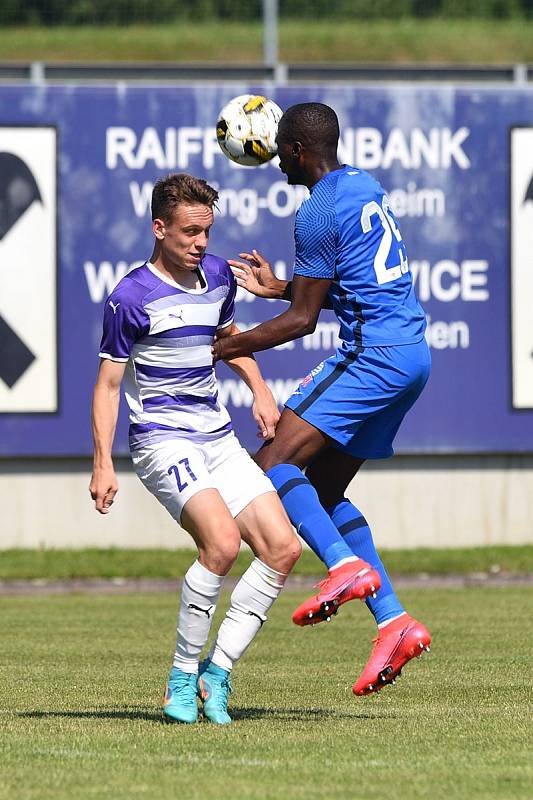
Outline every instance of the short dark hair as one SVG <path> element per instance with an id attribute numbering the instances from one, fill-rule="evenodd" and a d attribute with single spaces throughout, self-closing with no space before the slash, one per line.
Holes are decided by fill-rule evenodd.
<path id="1" fill-rule="evenodd" d="M 152 193 L 151 206 L 152 220 L 159 218 L 169 225 L 177 207 L 182 204 L 202 204 L 212 208 L 218 199 L 218 192 L 204 180 L 185 173 L 173 173 L 157 180 L 154 185 Z"/>
<path id="2" fill-rule="evenodd" d="M 280 121 L 278 138 L 285 142 L 299 141 L 305 146 L 311 149 L 317 148 L 336 151 L 340 132 L 337 114 L 330 106 L 320 103 L 302 103 L 291 106 L 285 111 Z"/>

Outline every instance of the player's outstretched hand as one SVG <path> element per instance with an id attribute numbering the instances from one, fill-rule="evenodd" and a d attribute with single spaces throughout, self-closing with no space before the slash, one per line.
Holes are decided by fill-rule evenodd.
<path id="1" fill-rule="evenodd" d="M 269 388 L 265 384 L 264 391 L 259 395 L 254 395 L 254 399 L 252 407 L 253 416 L 259 428 L 258 437 L 267 440 L 274 438 L 276 426 L 280 417 L 280 413 L 275 400 Z"/>
<path id="2" fill-rule="evenodd" d="M 95 508 L 99 513 L 104 514 L 108 513 L 118 490 L 118 484 L 115 473 L 113 468 L 101 469 L 95 468 L 93 472 L 89 488 L 90 493 L 92 498 L 95 502 Z"/>
<path id="3" fill-rule="evenodd" d="M 245 260 L 244 262 L 232 260 L 227 260 L 236 279 L 237 284 L 258 297 L 279 299 L 283 294 L 286 283 L 277 279 L 272 270 L 270 263 L 254 248 L 251 253 L 239 253 L 240 257 Z"/>

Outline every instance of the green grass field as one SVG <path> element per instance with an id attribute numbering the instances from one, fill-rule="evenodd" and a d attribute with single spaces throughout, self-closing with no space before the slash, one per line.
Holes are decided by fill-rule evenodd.
<path id="1" fill-rule="evenodd" d="M 289 63 L 308 62 L 467 63 L 502 63 L 533 62 L 533 20 L 481 20 L 397 19 L 393 20 L 354 21 L 349 20 L 342 23 L 325 20 L 282 20 L 279 29 L 279 46 L 280 60 Z M 251 63 L 262 60 L 262 30 L 260 25 L 218 21 L 209 23 L 173 22 L 156 25 L 135 25 L 119 27 L 60 27 L 0 28 L 0 60 L 87 61 L 158 61 Z"/>
<path id="2" fill-rule="evenodd" d="M 331 624 L 297 630 L 290 622 L 290 612 L 304 595 L 286 592 L 273 608 L 270 620 L 235 671 L 232 705 L 235 724 L 221 729 L 203 721 L 194 726 L 167 725 L 161 719 L 162 692 L 173 649 L 177 597 L 170 595 L 89 596 L 0 598 L 2 627 L 0 670 L 0 799 L 5 800 L 71 800 L 75 798 L 185 798 L 189 800 L 258 800 L 347 798 L 406 798 L 524 800 L 532 796 L 531 721 L 533 638 L 526 634 L 533 612 L 533 588 L 494 589 L 474 588 L 461 590 L 422 589 L 401 594 L 409 609 L 427 623 L 435 636 L 431 654 L 407 666 L 398 684 L 370 698 L 354 698 L 350 687 L 367 659 L 374 624 L 360 603 L 348 604 Z"/>
<path id="3" fill-rule="evenodd" d="M 156 550 L 88 549 L 84 550 L 21 549 L 0 551 L 0 580 L 92 578 L 171 578 L 183 575 L 197 555 L 191 550 Z M 424 573 L 430 575 L 480 573 L 533 573 L 533 545 L 518 546 L 496 546 L 480 548 L 446 549 L 423 549 L 384 551 L 382 555 L 387 567 L 392 573 L 410 575 Z M 318 558 L 310 551 L 306 549 L 293 570 L 294 575 L 319 576 L 323 574 L 324 568 Z M 251 559 L 250 551 L 243 550 L 240 555 L 230 575 L 241 575 Z"/>

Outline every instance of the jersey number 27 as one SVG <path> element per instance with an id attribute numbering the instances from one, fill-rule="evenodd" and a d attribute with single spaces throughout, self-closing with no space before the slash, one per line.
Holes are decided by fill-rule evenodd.
<path id="1" fill-rule="evenodd" d="M 361 214 L 361 221 L 362 229 L 365 234 L 372 230 L 373 218 L 376 214 L 383 229 L 383 234 L 379 245 L 374 257 L 374 268 L 378 284 L 384 284 L 395 280 L 408 271 L 409 267 L 402 238 L 394 220 L 387 197 L 384 194 L 381 206 L 375 201 L 368 202 L 363 207 Z M 387 263 L 390 259 L 391 251 L 393 247 L 400 262 L 387 268 Z"/>

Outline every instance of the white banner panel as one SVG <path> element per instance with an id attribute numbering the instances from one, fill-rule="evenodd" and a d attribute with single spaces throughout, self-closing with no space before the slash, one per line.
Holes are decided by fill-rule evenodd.
<path id="1" fill-rule="evenodd" d="M 55 127 L 0 127 L 0 412 L 56 412 L 58 407 L 57 344 L 57 147 Z"/>
<path id="2" fill-rule="evenodd" d="M 511 159 L 510 220 L 511 254 L 511 318 L 512 340 L 512 387 L 513 407 L 517 409 L 526 408 L 533 408 L 533 127 L 516 127 L 511 130 Z"/>

